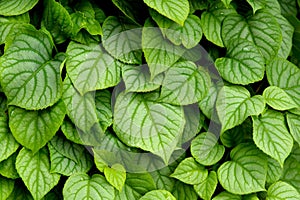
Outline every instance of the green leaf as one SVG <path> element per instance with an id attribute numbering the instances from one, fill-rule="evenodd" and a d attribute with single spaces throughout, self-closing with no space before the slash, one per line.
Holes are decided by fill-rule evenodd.
<path id="1" fill-rule="evenodd" d="M 5 160 L 0 162 L 0 174 L 6 178 L 15 179 L 19 178 L 19 176 L 16 170 L 15 163 L 18 152 L 15 152 L 15 153 Z"/>
<path id="2" fill-rule="evenodd" d="M 98 90 L 100 91 L 96 91 L 95 98 L 96 112 L 98 120 L 100 124 L 101 129 L 102 129 L 104 133 L 108 127 L 111 126 L 113 121 L 112 116 L 112 105 L 111 107 L 112 96 L 109 90 Z"/>
<path id="3" fill-rule="evenodd" d="M 178 165 L 173 174 L 171 174 L 171 177 L 173 177 L 187 184 L 198 184 L 205 180 L 207 178 L 208 174 L 207 168 L 206 170 L 205 167 L 199 164 L 191 157 L 185 159 Z"/>
<path id="4" fill-rule="evenodd" d="M 40 199 L 50 191 L 58 182 L 60 178 L 60 175 L 54 173 L 50 173 L 50 163 L 47 149 L 43 148 L 34 154 L 29 150 L 23 147 L 19 153 L 16 160 L 16 168 L 20 176 L 28 189 L 32 195 L 34 199 Z"/>
<path id="5" fill-rule="evenodd" d="M 66 77 L 64 81 L 64 91 L 63 96 L 62 98 L 66 106 L 68 115 L 74 124 L 79 128 L 85 132 L 89 132 L 93 125 L 98 121 L 96 113 L 96 108 L 94 94 L 93 92 L 89 92 L 82 96 L 79 93 L 73 86 L 69 77 Z"/>
<path id="6" fill-rule="evenodd" d="M 239 195 L 232 194 L 226 191 L 225 191 L 223 192 L 222 192 L 213 198 L 213 200 L 242 200 L 242 197 Z"/>
<path id="7" fill-rule="evenodd" d="M 192 186 L 186 184 L 181 182 L 182 181 L 176 181 L 176 182 L 173 189 L 172 193 L 175 198 L 175 199 L 179 200 L 197 200 L 197 194 L 194 190 Z"/>
<path id="8" fill-rule="evenodd" d="M 222 77 L 227 81 L 236 84 L 240 84 L 245 85 L 259 81 L 263 79 L 264 75 L 265 68 L 264 63 L 264 59 L 255 45 L 255 44 L 244 39 L 237 39 L 226 45 L 228 49 L 226 57 L 218 58 L 215 62 L 216 67 Z"/>
<path id="9" fill-rule="evenodd" d="M 28 30 L 34 30 L 34 27 L 26 22 L 20 21 L 9 20 L 6 18 L 5 18 L 2 20 L 0 16 L 0 25 L 1 23 L 0 30 L 0 44 L 4 44 L 8 40 L 14 36 L 18 31 L 26 32 Z M 20 18 L 19 20 L 21 20 Z"/>
<path id="10" fill-rule="evenodd" d="M 267 154 L 279 162 L 282 167 L 284 162 L 290 153 L 292 149 L 293 143 L 293 139 L 288 130 L 285 124 L 285 120 L 283 114 L 279 112 L 271 110 L 266 110 L 262 115 L 258 117 L 254 116 L 252 117 L 253 121 L 253 139 L 258 148 L 260 148 L 263 152 Z"/>
<path id="11" fill-rule="evenodd" d="M 153 98 L 156 98 L 154 93 L 150 93 L 146 96 L 139 94 L 122 92 L 117 97 L 114 109 L 114 120 L 113 127 L 118 137 L 126 144 L 133 147 L 137 147 L 147 151 L 149 151 L 163 158 L 166 164 L 167 163 L 173 151 L 174 151 L 183 131 L 185 122 L 183 109 L 180 107 L 174 106 L 164 103 L 156 103 Z"/>
<path id="12" fill-rule="evenodd" d="M 191 153 L 197 162 L 203 165 L 208 166 L 212 165 L 218 162 L 223 156 L 225 151 L 225 147 L 221 145 L 218 144 L 218 139 L 215 134 L 208 132 L 204 132 L 206 133 L 202 133 L 192 140 L 191 147 Z"/>
<path id="13" fill-rule="evenodd" d="M 226 16 L 232 13 L 236 13 L 236 12 L 231 5 L 228 9 L 221 1 L 214 1 L 214 2 L 211 6 L 208 11 L 203 12 L 201 15 L 201 22 L 204 35 L 205 35 L 206 39 L 218 46 L 223 47 L 224 47 L 223 41 L 221 35 L 221 25 L 223 21 Z"/>
<path id="14" fill-rule="evenodd" d="M 292 200 L 296 200 L 300 199 L 300 195 L 295 188 L 290 185 L 287 183 L 280 181 L 277 182 L 273 184 L 268 188 L 268 192 L 266 200 L 280 200 L 285 199 Z"/>
<path id="15" fill-rule="evenodd" d="M 297 11 L 297 2 L 294 0 L 278 0 L 278 2 L 280 5 L 281 10 L 281 14 L 286 17 L 287 16 L 291 15 L 296 16 L 298 12 Z"/>
<path id="16" fill-rule="evenodd" d="M 0 119 L 0 147 L 1 145 L 0 152 L 0 162 L 6 159 L 12 155 L 18 149 L 19 145 L 9 130 L 8 121 L 7 117 L 3 116 L 1 116 Z"/>
<path id="17" fill-rule="evenodd" d="M 224 163 L 219 167 L 218 172 L 218 178 L 220 182 L 224 189 L 232 193 L 237 194 L 249 194 L 255 192 L 264 191 L 266 179 L 267 171 L 267 161 L 265 155 L 254 145 L 250 143 L 241 143 L 236 147 L 232 150 L 230 154 L 231 160 Z"/>
<path id="18" fill-rule="evenodd" d="M 176 199 L 169 191 L 163 190 L 155 190 L 151 191 L 147 193 L 142 197 L 138 200 L 154 200 L 152 199 L 161 200 L 176 200 Z"/>
<path id="19" fill-rule="evenodd" d="M 183 61 L 174 64 L 173 66 L 166 71 L 164 80 L 163 81 L 161 89 L 160 99 L 165 102 L 172 104 L 179 105 L 187 105 L 199 102 L 202 99 L 206 96 L 209 90 L 210 77 L 208 73 L 202 68 L 197 66 L 193 62 L 187 61 Z"/>
<path id="20" fill-rule="evenodd" d="M 300 121 L 299 116 L 291 113 L 287 113 L 286 117 L 287 119 L 288 126 L 291 134 L 296 142 L 300 145 Z"/>
<path id="21" fill-rule="evenodd" d="M 274 86 L 270 86 L 266 88 L 263 93 L 263 97 L 265 98 L 267 104 L 271 106 L 273 109 L 280 110 L 287 110 L 298 107 L 297 106 L 297 105 L 289 95 L 282 89 L 278 87 Z"/>
<path id="22" fill-rule="evenodd" d="M 139 199 L 143 196 L 139 194 L 139 193 L 134 190 L 129 186 L 125 184 L 122 190 L 122 191 L 118 192 L 120 191 L 115 190 L 116 192 L 115 196 L 115 200 L 128 200 Z"/>
<path id="23" fill-rule="evenodd" d="M 146 61 L 149 66 L 151 76 L 151 80 L 156 76 L 161 73 L 165 71 L 173 65 L 176 61 L 180 59 L 184 52 L 183 48 L 179 46 L 176 46 L 166 39 L 163 36 L 159 28 L 153 27 L 153 23 L 149 20 L 147 20 L 143 28 L 142 35 L 142 47 Z"/>
<path id="24" fill-rule="evenodd" d="M 298 160 L 292 156 L 289 156 L 285 162 L 284 165 L 283 172 L 281 178 L 281 180 L 286 182 L 291 185 L 298 190 L 299 193 L 300 191 L 300 164 L 299 160 Z"/>
<path id="25" fill-rule="evenodd" d="M 126 177 L 126 171 L 124 167 L 120 164 L 115 164 L 110 167 L 105 167 L 104 170 L 104 174 L 107 181 L 119 191 L 121 191 L 123 188 L 125 183 Z"/>
<path id="26" fill-rule="evenodd" d="M 194 185 L 194 189 L 200 197 L 204 199 L 205 200 L 210 200 L 215 191 L 217 187 L 218 182 L 217 173 L 215 171 L 211 171 L 208 175 L 206 179 L 202 182 L 198 184 Z"/>
<path id="27" fill-rule="evenodd" d="M 279 162 L 274 159 L 270 157 L 268 157 L 268 167 L 266 181 L 267 183 L 272 184 L 279 180 L 282 174 L 283 169 L 282 166 L 280 166 Z"/>
<path id="28" fill-rule="evenodd" d="M 13 191 L 14 187 L 14 181 L 3 177 L 0 177 L 0 199 L 6 200 L 10 195 Z"/>
<path id="29" fill-rule="evenodd" d="M 215 109 L 215 105 L 219 89 L 217 84 L 211 83 L 210 82 L 210 87 L 208 93 L 202 100 L 198 102 L 199 107 L 203 113 L 204 113 L 207 118 L 212 119 L 212 116 L 214 116 Z"/>
<path id="30" fill-rule="evenodd" d="M 144 4 L 145 2 L 149 7 L 154 9 L 160 13 L 161 14 L 165 16 L 179 24 L 183 26 L 184 23 L 188 16 L 189 12 L 189 4 L 188 0 L 151 0 L 144 0 Z"/>
<path id="31" fill-rule="evenodd" d="M 181 45 L 181 44 L 185 47 L 189 49 L 194 47 L 197 46 L 200 41 L 202 37 L 202 33 L 201 22 L 199 18 L 195 15 L 189 15 L 188 17 L 182 26 L 176 23 L 174 23 L 165 30 L 167 38 L 172 42 L 177 45 Z"/>
<path id="32" fill-rule="evenodd" d="M 67 10 L 59 3 L 54 0 L 48 0 L 44 2 L 44 6 L 45 6 L 43 15 L 42 24 L 50 32 L 54 39 L 55 43 L 59 44 L 64 42 L 72 33 L 73 24 L 72 23 L 71 18 Z"/>
<path id="33" fill-rule="evenodd" d="M 63 121 L 65 114 L 65 107 L 64 102 L 60 101 L 53 106 L 43 110 L 33 111 L 29 111 L 18 107 L 12 106 L 9 107 L 9 125 L 13 135 L 18 142 L 27 148 L 35 152 L 36 152 L 41 148 L 53 137 L 58 130 Z"/>
<path id="34" fill-rule="evenodd" d="M 263 10 L 258 10 L 252 17 L 245 19 L 241 15 L 237 14 L 232 14 L 227 16 L 224 20 L 222 27 L 222 37 L 226 47 L 231 40 L 246 39 L 256 44 L 263 56 L 267 62 L 271 61 L 278 53 L 278 51 L 280 48 L 282 40 L 281 30 L 280 26 L 274 17 L 269 13 Z"/>
<path id="35" fill-rule="evenodd" d="M 156 167 L 155 171 L 153 171 L 151 172 L 151 176 L 152 176 L 155 183 L 156 183 L 156 187 L 157 189 L 170 191 L 170 192 L 174 190 L 174 186 L 176 181 L 177 180 L 169 176 L 173 173 L 174 169 L 174 166 L 173 168 L 174 163 L 171 164 L 171 165 L 161 168 L 161 166 Z M 177 165 L 176 161 L 175 164 Z"/>
<path id="36" fill-rule="evenodd" d="M 142 28 L 133 23 L 125 18 L 118 18 L 114 16 L 107 17 L 103 25 L 103 46 L 112 56 L 121 61 L 130 64 L 142 64 L 142 59 L 141 40 Z"/>
<path id="37" fill-rule="evenodd" d="M 83 142 L 81 138 L 78 130 L 68 117 L 67 115 L 61 125 L 61 129 L 66 138 L 71 141 L 78 144 L 83 144 Z"/>
<path id="38" fill-rule="evenodd" d="M 152 177 L 149 173 L 128 173 L 126 177 L 126 185 L 130 186 L 133 190 L 137 192 L 141 195 L 143 195 L 147 193 L 149 191 L 156 190 L 156 186 L 154 181 Z"/>
<path id="39" fill-rule="evenodd" d="M 23 182 L 19 181 L 21 182 L 15 181 L 15 184 L 12 192 L 8 198 L 6 199 L 9 200 L 33 200 L 33 198 L 29 191 L 27 189 Z"/>
<path id="40" fill-rule="evenodd" d="M 70 176 L 76 173 L 86 173 L 92 166 L 92 160 L 90 155 L 89 152 L 85 151 L 86 150 L 84 146 L 81 146 L 77 144 L 72 143 L 61 137 L 55 136 L 48 144 L 49 151 L 50 153 L 51 169 L 51 173 L 58 173 L 66 176 Z"/>
<path id="41" fill-rule="evenodd" d="M 150 80 L 151 75 L 149 69 L 147 65 L 137 66 L 130 65 L 126 65 L 122 67 L 122 75 L 126 88 L 126 92 L 147 92 L 155 90 L 159 88 L 162 83 L 164 77 L 162 73 L 154 77 L 153 80 Z"/>
<path id="42" fill-rule="evenodd" d="M 115 60 L 100 47 L 100 45 L 95 43 L 88 45 L 79 44 L 74 42 L 70 42 L 68 46 L 67 51 L 68 58 L 66 62 L 66 66 L 67 72 L 75 87 L 79 92 L 82 95 L 90 91 L 98 90 L 103 89 L 114 86 L 118 84 L 120 80 L 120 76 L 121 72 L 120 68 L 122 65 L 121 63 Z"/>
<path id="43" fill-rule="evenodd" d="M 51 38 L 42 31 L 28 31 L 17 34 L 13 39 L 6 43 L 5 52 L 1 59 L 1 84 L 8 99 L 8 105 L 15 105 L 27 109 L 42 109 L 50 106 L 57 102 L 61 96 L 62 86 L 60 75 L 60 66 L 62 61 L 60 57 L 52 59 L 51 57 L 53 44 Z M 24 53 L 26 57 L 22 56 Z M 16 76 L 16 70 L 18 73 Z"/>
<path id="44" fill-rule="evenodd" d="M 284 90 L 293 100 L 297 105 L 299 108 L 300 106 L 300 72 L 299 68 L 290 62 L 281 58 L 276 58 L 271 61 L 266 67 L 266 72 L 268 81 L 270 85 L 279 87 L 280 88 Z"/>
<path id="45" fill-rule="evenodd" d="M 19 15 L 24 13 L 32 9 L 38 2 L 38 0 L 13 0 L 7 1 L 3 0 L 1 1 L 0 2 L 0 6 L 1 10 L 0 11 L 0 15 L 9 16 L 15 15 Z"/>
<path id="46" fill-rule="evenodd" d="M 240 124 L 248 117 L 252 115 L 258 115 L 264 111 L 265 105 L 264 99 L 261 95 L 256 95 L 250 98 L 250 92 L 246 88 L 239 86 L 224 86 L 219 93 L 216 104 L 217 112 L 222 125 L 222 132 L 232 128 Z"/>
<path id="47" fill-rule="evenodd" d="M 255 14 L 257 10 L 263 9 L 264 7 L 264 2 L 265 4 L 264 0 L 247 0 L 248 4 L 249 3 L 253 10 L 254 15 Z"/>
<path id="48" fill-rule="evenodd" d="M 95 174 L 91 177 L 90 177 L 86 174 L 76 174 L 69 177 L 66 182 L 63 189 L 63 193 L 64 199 L 70 199 L 79 200 L 86 199 L 95 200 L 114 199 L 115 196 L 114 189 L 105 179 L 102 175 L 96 174 Z"/>
<path id="49" fill-rule="evenodd" d="M 226 7 L 227 8 L 229 8 L 232 0 L 221 0 L 224 4 Z"/>
<path id="50" fill-rule="evenodd" d="M 208 4 L 209 2 L 205 0 L 189 0 L 190 6 L 190 13 L 193 13 L 198 10 L 203 10 L 208 8 Z"/>

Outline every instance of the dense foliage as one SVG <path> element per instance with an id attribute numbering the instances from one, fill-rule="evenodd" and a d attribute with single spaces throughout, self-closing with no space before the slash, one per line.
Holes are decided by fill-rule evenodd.
<path id="1" fill-rule="evenodd" d="M 97 1 L 89 0 L 0 0 L 0 87 L 0 200 L 52 199 L 139 200 L 194 200 L 276 199 L 300 200 L 300 41 L 299 0 L 107 0 Z"/>

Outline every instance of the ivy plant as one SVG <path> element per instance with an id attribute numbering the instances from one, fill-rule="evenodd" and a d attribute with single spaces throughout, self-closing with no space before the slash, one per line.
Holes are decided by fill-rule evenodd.
<path id="1" fill-rule="evenodd" d="M 88 0 L 0 0 L 0 200 L 30 199 L 39 200 L 57 199 L 130 200 L 211 200 L 241 199 L 256 200 L 299 200 L 300 196 L 300 6 L 300 0 L 108 0 L 104 1 Z"/>

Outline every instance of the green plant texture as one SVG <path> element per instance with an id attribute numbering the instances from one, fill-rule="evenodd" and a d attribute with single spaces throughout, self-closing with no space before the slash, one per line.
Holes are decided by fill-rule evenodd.
<path id="1" fill-rule="evenodd" d="M 300 0 L 70 0 L 0 0 L 0 200 L 88 200 L 266 200 L 300 200 Z"/>

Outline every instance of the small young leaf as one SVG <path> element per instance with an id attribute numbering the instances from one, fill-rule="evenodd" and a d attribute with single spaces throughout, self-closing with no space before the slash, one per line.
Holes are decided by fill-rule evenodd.
<path id="1" fill-rule="evenodd" d="M 198 184 L 194 185 L 194 189 L 200 197 L 204 199 L 205 200 L 210 200 L 215 191 L 217 187 L 218 182 L 217 173 L 215 171 L 211 171 L 207 177 L 204 181 Z"/>
<path id="2" fill-rule="evenodd" d="M 153 199 L 158 200 L 176 200 L 176 199 L 169 191 L 163 190 L 155 190 L 151 191 L 147 193 L 138 200 L 155 200 Z"/>
<path id="3" fill-rule="evenodd" d="M 267 171 L 267 162 L 266 157 L 254 144 L 248 143 L 241 143 L 236 147 L 232 150 L 230 154 L 231 160 L 224 163 L 219 167 L 218 172 L 218 178 L 223 188 L 232 193 L 237 194 L 248 194 L 265 190 L 265 186 Z"/>
<path id="4" fill-rule="evenodd" d="M 273 184 L 268 188 L 268 192 L 266 200 L 279 200 L 281 199 L 296 200 L 300 199 L 300 195 L 296 189 L 287 183 L 280 181 L 277 182 Z"/>
<path id="5" fill-rule="evenodd" d="M 0 199 L 6 200 L 10 195 L 13 191 L 14 187 L 14 182 L 13 180 L 2 177 L 0 177 Z"/>
<path id="6" fill-rule="evenodd" d="M 144 1 L 149 7 L 154 9 L 160 13 L 161 14 L 165 16 L 179 24 L 183 26 L 184 23 L 188 16 L 189 12 L 189 4 L 188 0 L 144 0 Z"/>
<path id="7" fill-rule="evenodd" d="M 291 113 L 287 113 L 286 117 L 290 132 L 296 142 L 300 145 L 300 121 L 299 116 Z"/>
<path id="8" fill-rule="evenodd" d="M 64 199 L 72 199 L 76 200 L 83 199 L 90 199 L 94 200 L 99 199 L 114 199 L 115 195 L 114 188 L 108 183 L 107 182 L 103 176 L 98 174 L 94 174 L 91 178 L 86 174 L 76 174 L 69 177 L 66 182 L 63 189 L 63 193 Z"/>
<path id="9" fill-rule="evenodd" d="M 32 9 L 38 2 L 38 0 L 12 0 L 8 1 L 0 1 L 0 15 L 9 16 L 15 15 L 19 15 L 24 13 Z"/>
<path id="10" fill-rule="evenodd" d="M 298 107 L 297 106 L 297 105 L 289 95 L 282 89 L 278 87 L 274 86 L 270 86 L 266 88 L 263 93 L 263 97 L 265 98 L 267 104 L 269 105 L 273 108 L 277 110 L 287 110 Z"/>
<path id="11" fill-rule="evenodd" d="M 16 168 L 20 176 L 28 189 L 32 195 L 34 199 L 40 199 L 46 195 L 58 182 L 60 178 L 60 175 L 54 173 L 50 173 L 50 163 L 47 149 L 43 148 L 34 154 L 29 150 L 23 147 L 19 153 L 16 160 Z"/>
<path id="12" fill-rule="evenodd" d="M 293 139 L 288 130 L 286 126 L 283 114 L 277 111 L 267 110 L 262 115 L 258 117 L 254 116 L 252 117 L 253 121 L 253 139 L 258 148 L 259 148 L 264 152 L 279 162 L 282 167 L 284 162 L 290 153 L 292 149 L 293 143 Z"/>
<path id="13" fill-rule="evenodd" d="M 247 0 L 247 1 L 251 6 L 253 10 L 254 15 L 255 14 L 257 10 L 263 9 L 264 7 L 264 0 Z"/>
<path id="14" fill-rule="evenodd" d="M 194 159 L 195 158 L 189 157 L 191 158 L 187 158 L 181 162 L 175 170 L 173 174 L 171 174 L 171 177 L 173 177 L 187 184 L 198 184 L 202 182 L 206 179 L 208 175 L 208 171 L 201 165 L 197 163 Z"/>
<path id="15" fill-rule="evenodd" d="M 122 165 L 118 164 L 115 164 L 110 167 L 105 167 L 104 170 L 104 174 L 107 181 L 119 191 L 122 191 L 123 188 L 125 183 L 126 177 L 126 171 L 124 167 Z"/>

